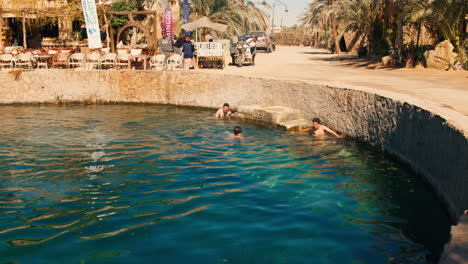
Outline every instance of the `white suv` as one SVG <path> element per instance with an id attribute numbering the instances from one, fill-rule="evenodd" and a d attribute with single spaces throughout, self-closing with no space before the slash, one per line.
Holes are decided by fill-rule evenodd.
<path id="1" fill-rule="evenodd" d="M 257 44 L 256 48 L 258 49 L 262 49 L 269 53 L 273 51 L 273 44 L 270 37 L 268 33 L 264 31 L 250 31 L 249 34 L 249 36 L 256 36 L 257 38 Z"/>

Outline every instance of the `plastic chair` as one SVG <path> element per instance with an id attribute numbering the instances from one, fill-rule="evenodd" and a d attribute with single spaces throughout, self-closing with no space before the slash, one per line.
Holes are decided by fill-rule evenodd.
<path id="1" fill-rule="evenodd" d="M 150 68 L 150 69 L 161 70 L 165 70 L 167 66 L 166 63 L 166 55 L 162 54 L 152 56 L 149 62 Z"/>
<path id="2" fill-rule="evenodd" d="M 116 62 L 115 64 L 116 68 L 121 69 L 126 67 L 127 69 L 131 69 L 131 58 L 130 54 L 126 53 L 122 54 L 118 54 L 116 58 Z"/>
<path id="3" fill-rule="evenodd" d="M 12 54 L 4 54 L 0 55 L 0 70 L 3 67 L 9 67 L 11 69 L 15 68 L 14 67 L 14 58 Z"/>
<path id="4" fill-rule="evenodd" d="M 69 58 L 69 62 L 70 68 L 73 68 L 74 66 L 79 67 L 84 67 L 85 61 L 85 54 L 81 53 L 73 53 Z"/>
<path id="5" fill-rule="evenodd" d="M 116 53 L 108 53 L 110 54 L 106 54 L 101 57 L 100 66 L 101 64 L 101 69 L 110 68 L 115 68 L 116 63 L 117 55 Z"/>
<path id="6" fill-rule="evenodd" d="M 167 60 L 167 69 L 170 70 L 182 70 L 183 68 L 183 60 L 182 56 L 181 56 L 177 54 L 170 56 Z"/>
<path id="7" fill-rule="evenodd" d="M 85 63 L 86 69 L 95 69 L 93 68 L 100 69 L 101 67 L 101 55 L 97 53 L 90 53 L 92 54 L 87 54 L 85 58 Z"/>
<path id="8" fill-rule="evenodd" d="M 64 67 L 69 68 L 70 67 L 69 62 L 69 57 L 71 53 L 71 50 L 61 50 L 53 56 L 52 61 L 52 66 L 58 68 L 62 67 L 60 66 L 66 66 Z"/>
<path id="9" fill-rule="evenodd" d="M 15 68 L 23 68 L 25 69 L 34 67 L 32 65 L 32 55 L 29 53 L 21 53 L 16 56 L 15 64 Z"/>

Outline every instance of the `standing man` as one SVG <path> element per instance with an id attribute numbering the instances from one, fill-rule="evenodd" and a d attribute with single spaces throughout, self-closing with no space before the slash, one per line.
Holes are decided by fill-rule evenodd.
<path id="1" fill-rule="evenodd" d="M 245 45 L 246 48 L 249 49 L 250 49 L 250 53 L 252 58 L 252 65 L 255 65 L 256 48 L 257 42 L 257 37 L 255 36 L 252 37 L 246 40 Z"/>
<path id="2" fill-rule="evenodd" d="M 229 111 L 230 105 L 228 103 L 224 103 L 223 107 L 218 110 L 215 115 L 215 118 L 227 118 L 231 116 L 232 114 L 230 110 Z"/>
<path id="3" fill-rule="evenodd" d="M 185 36 L 185 37 L 184 41 L 182 45 L 182 49 L 184 60 L 184 67 L 187 69 L 194 69 L 193 62 L 193 60 L 195 49 L 193 42 L 191 40 L 190 36 Z"/>
<path id="4" fill-rule="evenodd" d="M 160 45 L 161 51 L 165 56 L 166 54 L 166 58 L 170 56 L 173 51 L 173 44 L 172 44 L 170 39 L 167 36 L 166 32 L 163 32 L 163 37 L 160 41 Z"/>

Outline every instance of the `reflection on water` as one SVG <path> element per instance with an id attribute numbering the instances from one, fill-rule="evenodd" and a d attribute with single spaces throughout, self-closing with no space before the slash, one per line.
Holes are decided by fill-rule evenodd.
<path id="1" fill-rule="evenodd" d="M 26 263 L 114 263 L 118 262 L 235 263 L 430 263 L 436 261 L 449 234 L 449 221 L 435 196 L 416 176 L 384 155 L 356 142 L 341 140 L 315 140 L 307 135 L 284 132 L 240 122 L 247 140 L 228 139 L 227 135 L 238 122 L 234 120 L 218 122 L 212 119 L 212 113 L 158 106 L 68 106 L 22 107 L 2 106 L 0 113 L 2 122 L 0 144 L 0 261 Z"/>

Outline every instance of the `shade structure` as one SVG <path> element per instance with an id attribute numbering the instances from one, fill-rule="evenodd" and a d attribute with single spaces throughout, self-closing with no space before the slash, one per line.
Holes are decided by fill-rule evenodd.
<path id="1" fill-rule="evenodd" d="M 187 31 L 193 31 L 199 28 L 209 28 L 219 32 L 226 32 L 228 26 L 223 24 L 217 23 L 212 22 L 208 17 L 205 16 L 193 22 L 182 25 L 182 29 L 186 30 Z"/>

